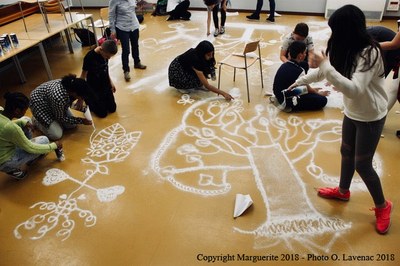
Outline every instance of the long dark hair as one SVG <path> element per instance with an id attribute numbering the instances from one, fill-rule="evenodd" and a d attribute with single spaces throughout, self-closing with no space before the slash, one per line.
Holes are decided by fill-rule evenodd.
<path id="1" fill-rule="evenodd" d="M 363 72 L 370 70 L 373 66 L 380 58 L 379 53 L 372 59 L 372 55 L 373 50 L 381 50 L 379 44 L 373 40 L 366 30 L 366 21 L 364 13 L 357 7 L 353 5 L 345 5 L 334 12 L 330 17 L 328 23 L 332 31 L 331 36 L 328 41 L 326 53 L 329 54 L 329 58 L 332 65 L 337 71 L 350 80 L 356 68 L 358 56 L 361 56 L 366 62 L 361 70 Z M 365 55 L 360 54 L 366 47 L 367 49 Z"/>
<path id="2" fill-rule="evenodd" d="M 84 79 L 78 78 L 77 78 L 75 74 L 69 74 L 63 77 L 62 76 L 61 82 L 62 86 L 69 92 L 73 92 L 77 94 L 79 96 L 85 99 L 92 97 L 95 97 L 91 87 L 88 84 Z"/>
<path id="3" fill-rule="evenodd" d="M 17 109 L 23 110 L 29 107 L 29 99 L 27 96 L 20 92 L 6 92 L 4 96 L 5 102 L 4 111 L 10 113 L 12 113 Z"/>
<path id="4" fill-rule="evenodd" d="M 215 65 L 216 61 L 214 57 L 214 52 L 215 50 L 213 45 L 211 42 L 204 40 L 199 43 L 194 49 L 196 54 L 198 58 L 202 63 L 205 67 L 203 70 L 203 74 L 204 73 L 206 77 L 211 74 L 214 70 Z M 213 54 L 212 58 L 208 60 L 205 59 L 205 54 L 212 52 Z"/>

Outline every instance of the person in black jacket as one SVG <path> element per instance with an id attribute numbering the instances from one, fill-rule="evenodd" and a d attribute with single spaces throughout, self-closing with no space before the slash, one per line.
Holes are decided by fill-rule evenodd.
<path id="1" fill-rule="evenodd" d="M 102 118 L 106 117 L 108 113 L 112 113 L 116 111 L 116 104 L 114 96 L 116 89 L 109 75 L 108 60 L 118 52 L 117 43 L 113 40 L 106 40 L 102 45 L 97 47 L 94 49 L 89 51 L 84 57 L 82 70 L 80 78 L 85 79 L 97 97 L 93 98 L 84 99 L 87 105 L 89 105 L 91 111 L 95 113 L 98 117 Z M 80 101 L 77 105 L 78 110 L 82 110 L 82 105 Z"/>
<path id="2" fill-rule="evenodd" d="M 297 79 L 300 75 L 304 75 L 304 69 L 300 66 L 300 62 L 302 62 L 306 56 L 306 43 L 299 41 L 294 41 L 289 47 L 290 60 L 282 64 L 275 75 L 273 86 L 273 91 L 275 98 L 270 99 L 281 109 L 288 112 L 292 111 L 315 110 L 323 108 L 327 104 L 327 100 L 326 96 L 330 93 L 326 91 L 322 91 L 318 88 L 312 88 L 308 85 L 302 95 L 295 95 L 295 93 L 287 90 Z"/>

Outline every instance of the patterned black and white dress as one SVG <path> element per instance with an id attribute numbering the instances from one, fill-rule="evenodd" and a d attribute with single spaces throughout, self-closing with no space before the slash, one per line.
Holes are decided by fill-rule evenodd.
<path id="1" fill-rule="evenodd" d="M 193 68 L 200 71 L 204 72 L 207 67 L 198 57 L 194 49 L 192 48 L 175 58 L 171 63 L 168 70 L 169 85 L 179 90 L 183 90 L 200 89 L 203 85 L 197 75 Z"/>
<path id="2" fill-rule="evenodd" d="M 63 87 L 61 83 L 61 79 L 56 79 L 58 80 L 53 80 L 43 83 L 33 90 L 30 96 L 30 108 L 35 119 L 37 119 L 40 124 L 49 129 L 50 124 L 54 121 L 58 122 L 62 125 L 71 125 L 82 124 L 83 122 L 82 118 L 75 117 L 68 115 L 69 113 L 70 98 L 67 90 Z"/>

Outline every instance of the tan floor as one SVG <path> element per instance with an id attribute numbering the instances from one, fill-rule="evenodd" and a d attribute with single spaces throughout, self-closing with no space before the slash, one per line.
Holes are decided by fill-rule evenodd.
<path id="1" fill-rule="evenodd" d="M 324 18 L 287 15 L 277 18 L 275 24 L 247 22 L 244 14 L 228 17 L 226 34 L 216 39 L 210 37 L 216 48 L 217 61 L 232 52 L 238 52 L 246 40 L 261 38 L 265 88 L 262 92 L 257 65 L 251 68 L 251 104 L 247 103 L 244 74 L 240 71 L 234 84 L 232 80 L 233 73 L 227 68 L 223 70 L 222 89 L 232 92 L 237 98 L 232 104 L 205 92 L 184 96 L 168 86 L 167 69 L 173 58 L 205 38 L 205 12 L 196 11 L 189 22 L 166 22 L 164 17 L 145 17 L 146 28 L 140 33 L 141 57 L 148 70 L 133 70 L 131 83 L 124 82 L 119 54 L 110 61 L 111 75 L 117 87 L 117 112 L 104 119 L 94 118 L 95 131 L 91 126 L 81 126 L 63 138 L 66 161 L 58 163 L 52 153 L 31 168 L 25 180 L 18 182 L 0 173 L 0 265 L 206 265 L 208 260 L 221 264 L 227 259 L 231 265 L 255 264 L 251 260 L 274 260 L 269 265 L 311 265 L 348 265 L 362 265 L 360 259 L 370 259 L 366 265 L 400 265 L 399 211 L 393 211 L 391 231 L 383 237 L 374 231 L 375 214 L 368 209 L 374 205 L 360 178 L 354 177 L 351 201 L 347 203 L 325 200 L 316 196 L 315 187 L 337 185 L 340 160 L 339 150 L 342 113 L 340 95 L 332 93 L 328 107 L 322 111 L 290 114 L 282 113 L 268 103 L 263 93 L 271 90 L 274 75 L 280 64 L 278 53 L 282 37 L 291 31 L 298 21 L 308 22 L 318 50 L 323 49 L 329 32 Z M 376 168 L 382 178 L 385 194 L 395 205 L 399 205 L 398 178 L 399 141 L 394 134 L 399 127 L 399 106 L 397 102 L 389 115 L 375 159 Z M 34 52 L 31 58 L 22 62 L 28 81 L 20 85 L 14 68 L 0 73 L 1 91 L 14 90 L 28 92 L 48 79 L 38 52 Z M 89 50 L 75 43 L 75 53 L 70 55 L 65 43 L 55 41 L 46 49 L 54 77 L 70 73 L 80 73 L 82 57 Z M 240 193 L 250 195 L 255 203 L 241 216 L 233 220 L 235 196 Z M 379 24 L 395 28 L 395 20 Z"/>

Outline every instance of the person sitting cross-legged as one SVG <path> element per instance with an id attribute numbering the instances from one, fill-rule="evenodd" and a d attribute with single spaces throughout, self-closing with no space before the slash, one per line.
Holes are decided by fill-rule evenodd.
<path id="1" fill-rule="evenodd" d="M 289 47 L 289 55 L 290 59 L 281 65 L 274 78 L 273 89 L 274 96 L 270 100 L 281 109 L 288 112 L 292 111 L 315 110 L 322 109 L 327 103 L 327 95 L 329 95 L 329 91 L 322 91 L 318 88 L 313 88 L 307 85 L 301 95 L 297 92 L 295 88 L 292 91 L 287 89 L 296 81 L 299 76 L 304 75 L 304 70 L 300 64 L 306 56 L 306 43 L 299 41 L 294 41 Z"/>

